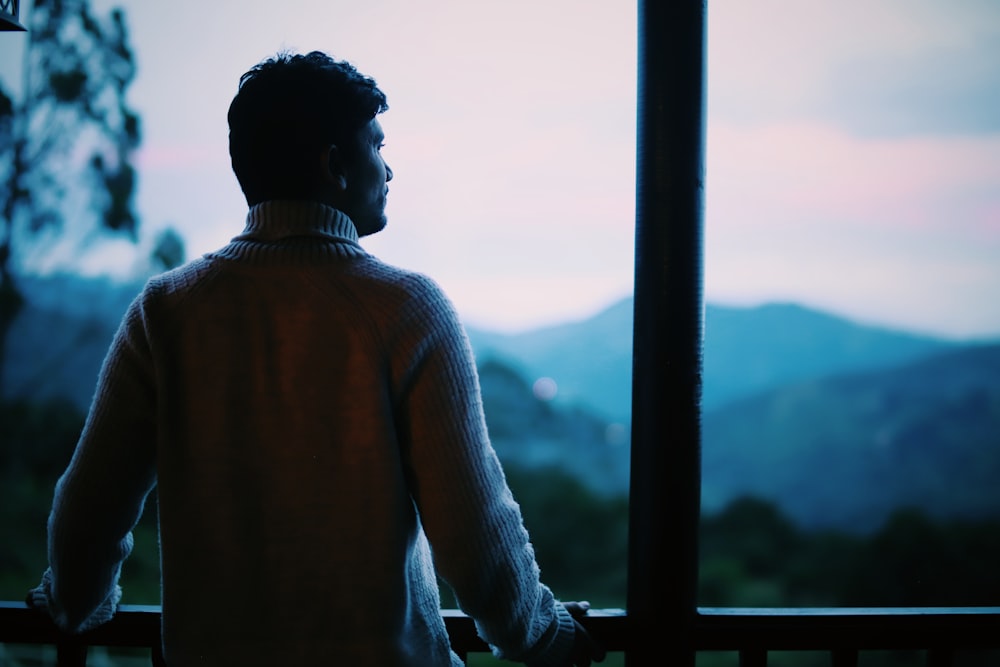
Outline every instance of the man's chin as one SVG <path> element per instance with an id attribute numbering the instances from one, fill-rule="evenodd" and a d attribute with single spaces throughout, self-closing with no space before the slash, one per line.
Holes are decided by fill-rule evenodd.
<path id="1" fill-rule="evenodd" d="M 380 219 L 371 222 L 365 225 L 364 229 L 358 228 L 358 233 L 359 237 L 363 237 L 372 235 L 381 231 L 387 226 L 387 218 L 383 215 Z"/>

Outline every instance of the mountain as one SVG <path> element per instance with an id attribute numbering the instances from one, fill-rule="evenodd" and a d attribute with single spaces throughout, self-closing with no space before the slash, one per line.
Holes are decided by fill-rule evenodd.
<path id="1" fill-rule="evenodd" d="M 920 358 L 956 345 L 944 340 L 858 324 L 836 316 L 792 304 L 770 304 L 749 308 L 724 307 L 710 304 L 706 307 L 703 379 L 703 407 L 707 411 L 736 399 L 808 378 L 889 367 Z M 626 298 L 586 320 L 515 334 L 505 335 L 471 329 L 468 333 L 479 358 L 503 360 L 529 378 L 551 378 L 558 388 L 557 401 L 563 405 L 579 405 L 613 422 L 630 423 L 631 398 L 632 298 Z"/>
<path id="2" fill-rule="evenodd" d="M 899 366 L 800 380 L 726 404 L 703 415 L 702 470 L 702 503 L 705 514 L 715 514 L 740 497 L 751 496 L 771 501 L 800 527 L 812 529 L 836 528 L 854 533 L 875 531 L 900 507 L 919 508 L 934 518 L 949 519 L 1000 516 L 1000 366 L 1000 344 L 953 347 Z M 484 404 L 491 436 L 503 462 L 532 468 L 559 467 L 603 494 L 625 494 L 628 487 L 628 434 L 587 411 L 546 401 L 515 369 L 493 360 L 480 364 Z"/>
<path id="3" fill-rule="evenodd" d="M 103 359 L 119 323 L 129 304 L 142 288 L 142 283 L 120 283 L 105 279 L 83 279 L 69 274 L 43 278 L 35 277 L 20 278 L 20 285 L 25 297 L 25 303 L 7 338 L 7 355 L 2 386 L 6 397 L 14 396 L 39 400 L 58 398 L 68 399 L 82 411 L 88 408 Z"/>
<path id="4" fill-rule="evenodd" d="M 491 440 L 505 466 L 515 465 L 532 470 L 555 468 L 567 473 L 593 491 L 604 496 L 618 496 L 627 494 L 630 464 L 627 431 L 619 425 L 611 424 L 584 410 L 554 405 L 543 393 L 534 391 L 531 385 L 514 369 L 498 361 L 487 361 L 479 365 L 484 410 Z"/>
<path id="5" fill-rule="evenodd" d="M 899 505 L 915 505 L 937 516 L 966 517 L 1000 513 L 1000 398 L 1000 343 L 971 345 L 869 327 L 799 306 L 780 304 L 749 308 L 706 308 L 705 391 L 703 422 L 703 499 L 707 513 L 746 493 L 770 499 L 802 526 L 871 530 Z M 534 469 L 558 467 L 600 494 L 621 495 L 628 489 L 632 303 L 625 299 L 588 320 L 512 335 L 470 330 L 479 368 L 487 421 L 496 448 L 504 463 Z M 28 301 L 10 336 L 5 381 L 9 394 L 31 399 L 65 396 L 86 410 L 103 356 L 127 304 L 139 290 L 139 285 L 113 287 L 63 277 L 26 286 Z"/>
<path id="6" fill-rule="evenodd" d="M 1000 343 L 951 350 L 899 367 L 801 381 L 708 411 L 703 418 L 702 473 L 703 510 L 710 513 L 720 510 L 733 499 L 745 495 L 771 500 L 801 526 L 866 531 L 878 528 L 893 510 L 903 506 L 919 508 L 934 518 L 978 518 L 1000 514 L 1000 373 Z"/>
<path id="7" fill-rule="evenodd" d="M 619 302 L 587 320 L 542 328 L 519 334 L 504 335 L 470 328 L 468 333 L 479 362 L 494 360 L 507 364 L 533 382 L 540 378 L 550 378 L 557 388 L 555 403 L 565 406 L 575 405 L 594 412 L 611 421 L 627 424 L 631 421 L 631 398 L 632 300 L 628 299 Z"/>
<path id="8" fill-rule="evenodd" d="M 955 343 L 941 339 L 857 323 L 845 318 L 794 304 L 772 303 L 750 308 L 736 308 L 709 305 L 706 309 L 703 381 L 704 385 L 703 409 L 707 412 L 730 401 L 807 379 L 870 370 L 889 369 L 956 347 Z"/>
<path id="9" fill-rule="evenodd" d="M 790 304 L 770 304 L 749 309 L 710 305 L 706 307 L 703 382 L 703 407 L 706 412 L 731 401 L 812 377 L 892 367 L 956 345 L 947 341 L 857 324 L 836 316 Z M 124 284 L 64 275 L 50 278 L 29 278 L 22 281 L 27 303 L 10 334 L 7 365 L 3 385 L 8 394 L 41 398 L 64 395 L 83 409 L 88 406 L 100 364 L 122 314 L 141 287 L 141 283 Z M 508 335 L 469 328 L 469 335 L 479 363 L 496 361 L 507 365 L 531 382 L 548 377 L 556 390 L 554 405 L 588 411 L 609 422 L 626 426 L 630 423 L 631 397 L 632 299 L 626 298 L 585 320 Z"/>

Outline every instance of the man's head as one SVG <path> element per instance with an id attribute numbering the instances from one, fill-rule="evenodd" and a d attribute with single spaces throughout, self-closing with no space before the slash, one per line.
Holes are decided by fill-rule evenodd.
<path id="1" fill-rule="evenodd" d="M 272 199 L 309 199 L 340 208 L 353 219 L 361 235 L 374 233 L 384 227 L 385 184 L 393 176 L 379 154 L 383 137 L 376 115 L 388 109 L 385 96 L 372 78 L 362 75 L 350 63 L 336 61 L 319 51 L 301 55 L 282 53 L 261 63 L 243 75 L 228 114 L 231 164 L 249 205 Z"/>

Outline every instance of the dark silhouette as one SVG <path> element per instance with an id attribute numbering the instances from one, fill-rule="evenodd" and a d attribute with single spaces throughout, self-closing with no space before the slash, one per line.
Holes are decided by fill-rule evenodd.
<path id="1" fill-rule="evenodd" d="M 559 603 L 541 581 L 532 546 L 487 434 L 477 374 L 467 338 L 448 299 L 431 279 L 384 264 L 362 250 L 358 238 L 381 231 L 391 171 L 381 156 L 383 134 L 376 116 L 388 108 L 381 89 L 350 65 L 314 51 L 306 55 L 280 54 L 245 73 L 229 111 L 231 163 L 250 206 L 244 230 L 228 246 L 152 279 L 128 309 L 105 361 L 90 412 L 70 464 L 58 482 L 48 525 L 50 567 L 28 599 L 68 631 L 83 631 L 110 620 L 120 599 L 119 572 L 133 545 L 132 532 L 155 485 L 161 549 L 164 658 L 170 664 L 258 664 L 457 665 L 439 610 L 438 574 L 499 656 L 533 665 L 587 665 L 604 656 L 573 616 L 587 612 L 587 603 Z"/>

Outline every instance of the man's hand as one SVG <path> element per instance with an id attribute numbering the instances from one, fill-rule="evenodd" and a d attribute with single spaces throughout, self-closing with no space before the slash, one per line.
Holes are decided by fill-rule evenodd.
<path id="1" fill-rule="evenodd" d="M 26 597 L 25 601 L 28 607 L 44 613 L 49 614 L 49 593 L 51 589 L 52 574 L 50 569 L 46 569 L 43 574 L 40 584 L 34 588 L 30 589 Z"/>
<path id="2" fill-rule="evenodd" d="M 579 602 L 568 602 L 562 603 L 573 618 L 576 632 L 573 648 L 570 657 L 570 664 L 574 667 L 590 667 L 592 662 L 602 662 L 606 654 L 605 650 L 590 635 L 578 619 L 586 615 L 590 607 L 589 602 L 581 601 Z"/>
<path id="3" fill-rule="evenodd" d="M 43 573 L 42 581 L 37 587 L 30 589 L 25 600 L 28 607 L 48 614 L 62 631 L 73 633 L 80 633 L 88 631 L 107 622 L 114 616 L 122 595 L 122 589 L 116 583 L 106 598 L 97 608 L 89 611 L 88 615 L 77 621 L 68 620 L 65 612 L 58 607 L 58 603 L 52 596 L 53 576 L 50 568 Z"/>

